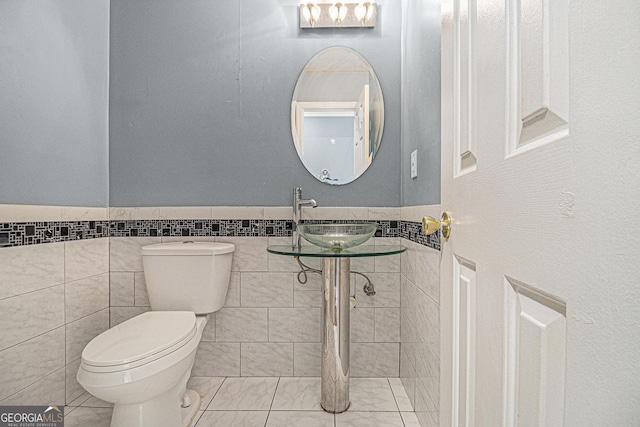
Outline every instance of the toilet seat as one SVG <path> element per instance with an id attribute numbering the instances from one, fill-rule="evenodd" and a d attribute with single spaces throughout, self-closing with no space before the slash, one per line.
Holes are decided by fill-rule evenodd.
<path id="1" fill-rule="evenodd" d="M 193 312 L 181 311 L 153 311 L 144 313 L 126 321 L 104 332 L 93 339 L 84 349 L 82 355 L 82 364 L 84 369 L 91 372 L 114 372 L 128 370 L 151 362 L 167 355 L 181 348 L 193 339 L 197 332 L 196 317 Z"/>

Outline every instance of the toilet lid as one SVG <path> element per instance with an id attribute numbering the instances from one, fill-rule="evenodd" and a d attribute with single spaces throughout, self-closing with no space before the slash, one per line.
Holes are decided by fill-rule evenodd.
<path id="1" fill-rule="evenodd" d="M 104 332 L 93 339 L 85 348 L 82 353 L 82 362 L 87 365 L 98 367 L 117 367 L 122 368 L 125 364 L 127 369 L 147 363 L 173 351 L 185 345 L 196 333 L 196 320 L 194 312 L 180 311 L 150 311 L 137 316 L 122 323 Z"/>

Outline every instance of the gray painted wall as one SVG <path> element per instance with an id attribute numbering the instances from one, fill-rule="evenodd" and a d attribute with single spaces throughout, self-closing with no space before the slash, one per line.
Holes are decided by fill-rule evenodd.
<path id="1" fill-rule="evenodd" d="M 379 23 L 374 30 L 298 30 L 298 0 L 189 0 L 111 0 L 110 154 L 110 206 L 189 205 L 289 205 L 292 186 L 302 186 L 305 195 L 316 199 L 321 206 L 400 206 L 400 85 L 401 11 L 394 0 L 379 0 Z M 296 155 L 290 131 L 290 103 L 297 78 L 307 61 L 320 50 L 331 45 L 344 45 L 358 50 L 374 67 L 381 84 L 385 100 L 385 128 L 381 148 L 372 166 L 358 180 L 343 186 L 330 186 L 319 182 L 308 173 Z"/>
<path id="2" fill-rule="evenodd" d="M 402 181 L 402 206 L 408 206 L 440 203 L 440 178 L 441 162 L 440 106 L 440 0 L 403 0 L 403 29 L 402 104 L 402 152 L 401 157 Z M 418 177 L 413 180 L 410 176 L 410 153 L 417 149 L 418 162 Z"/>
<path id="3" fill-rule="evenodd" d="M 108 96 L 109 0 L 96 0 L 89 2 L 82 0 L 0 0 L 0 203 L 99 206 L 108 206 Z"/>
<path id="4" fill-rule="evenodd" d="M 399 10 L 380 2 L 380 22 L 375 30 L 320 30 L 302 31 L 297 28 L 297 1 L 211 1 L 112 1 L 111 145 L 107 139 L 109 3 L 105 0 L 88 3 L 78 0 L 19 1 L 0 0 L 0 109 L 3 118 L 0 128 L 0 203 L 104 206 L 185 205 L 288 205 L 292 186 L 303 186 L 306 195 L 314 197 L 324 206 L 390 206 L 438 203 L 440 199 L 439 2 L 403 0 L 404 24 Z M 325 47 L 338 44 L 354 47 L 375 67 L 383 88 L 386 105 L 385 131 L 381 150 L 372 167 L 354 183 L 339 187 L 320 184 L 307 172 L 295 154 L 289 128 L 289 102 L 298 74 L 308 59 Z M 409 152 L 418 148 L 419 178 L 409 178 Z M 400 72 L 400 45 L 404 64 Z"/>

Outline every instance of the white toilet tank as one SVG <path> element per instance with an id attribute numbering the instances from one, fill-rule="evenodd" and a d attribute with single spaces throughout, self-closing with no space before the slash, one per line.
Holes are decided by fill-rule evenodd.
<path id="1" fill-rule="evenodd" d="M 177 311 L 192 311 L 198 314 L 205 314 L 217 311 L 224 305 L 229 285 L 232 259 L 235 246 L 229 243 L 205 242 L 174 242 L 149 245 L 142 248 L 143 265 L 147 290 L 152 310 Z"/>

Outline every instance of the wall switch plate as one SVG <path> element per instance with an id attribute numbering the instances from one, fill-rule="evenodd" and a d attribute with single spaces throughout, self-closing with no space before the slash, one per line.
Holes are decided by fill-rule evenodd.
<path id="1" fill-rule="evenodd" d="M 411 164 L 410 168 L 411 174 L 411 178 L 417 178 L 417 150 L 415 150 L 411 152 L 411 159 L 410 164 Z"/>

